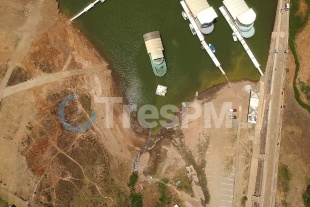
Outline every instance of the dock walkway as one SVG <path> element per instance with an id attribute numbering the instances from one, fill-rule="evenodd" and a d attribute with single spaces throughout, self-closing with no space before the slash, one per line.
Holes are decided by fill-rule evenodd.
<path id="1" fill-rule="evenodd" d="M 241 43 L 251 60 L 254 65 L 260 73 L 261 75 L 262 76 L 263 76 L 263 72 L 261 71 L 260 66 L 258 62 L 254 56 L 250 49 L 241 35 L 239 31 L 235 25 L 234 21 L 231 19 L 228 13 L 224 7 L 225 6 L 223 6 L 219 8 L 219 9 L 228 23 L 231 28 L 238 39 Z"/>
<path id="2" fill-rule="evenodd" d="M 182 0 L 180 3 L 182 6 L 188 18 L 196 33 L 203 47 L 207 52 L 211 59 L 215 65 L 217 67 L 218 67 L 227 80 L 229 83 L 229 81 L 225 73 L 225 72 L 221 67 L 221 65 L 216 57 L 212 51 L 209 46 L 206 42 L 204 38 L 204 36 L 199 29 L 193 16 L 191 11 L 189 9 L 186 3 Z"/>
<path id="3" fill-rule="evenodd" d="M 69 20 L 71 21 L 71 22 L 80 16 L 84 13 L 86 12 L 95 6 L 95 4 L 99 2 L 100 1 L 103 3 L 105 0 L 94 0 L 96 1 L 90 4 L 86 7 L 79 13 Z"/>

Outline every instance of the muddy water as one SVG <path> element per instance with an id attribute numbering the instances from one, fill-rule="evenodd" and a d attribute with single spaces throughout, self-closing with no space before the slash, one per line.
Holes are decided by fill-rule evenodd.
<path id="1" fill-rule="evenodd" d="M 135 0 L 131 1 L 121 0 L 106 0 L 106 3 L 99 3 L 93 8 L 73 22 L 89 37 L 89 38 L 98 49 L 107 56 L 112 63 L 114 73 L 128 102 L 140 105 L 145 104 L 153 104 L 159 107 L 165 104 L 175 104 L 180 106 L 181 102 L 190 100 L 197 91 L 201 92 L 219 83 L 225 82 L 225 79 L 213 63 L 205 51 L 201 49 L 198 38 L 192 35 L 189 29 L 189 21 L 184 21 L 181 15 L 182 10 L 179 0 Z M 222 0 L 208 0 L 209 4 L 213 6 L 219 16 L 216 21 L 214 32 L 206 37 L 206 42 L 214 45 L 216 49 L 216 55 L 230 80 L 238 80 L 243 79 L 258 80 L 260 76 L 239 42 L 233 42 L 232 31 L 218 9 L 222 4 Z M 255 25 L 256 32 L 253 38 L 246 41 L 264 70 L 267 59 L 271 33 L 273 27 L 277 2 L 273 0 L 247 0 L 248 5 L 254 9 L 257 14 Z M 155 29 L 161 32 L 168 69 L 167 74 L 161 78 L 156 77 L 153 73 L 145 47 L 142 35 Z M 59 0 L 61 9 L 64 13 L 71 17 L 88 5 L 93 0 Z M 154 95 L 157 84 L 168 86 L 168 93 L 165 98 Z"/>

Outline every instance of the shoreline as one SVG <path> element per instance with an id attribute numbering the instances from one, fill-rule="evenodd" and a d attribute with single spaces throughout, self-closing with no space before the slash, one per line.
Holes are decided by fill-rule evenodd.
<path id="1" fill-rule="evenodd" d="M 113 61 L 108 58 L 108 54 L 102 49 L 99 49 L 93 42 L 92 37 L 85 32 L 80 29 L 72 22 L 70 22 L 70 26 L 72 27 L 79 32 L 79 35 L 86 40 L 89 45 L 96 53 L 100 59 L 108 64 L 108 69 L 111 70 L 112 74 L 113 84 L 117 86 L 117 89 L 118 93 L 123 94 L 121 95 L 123 99 L 124 101 L 125 99 L 125 104 L 129 104 L 126 98 L 126 96 L 123 91 L 122 91 L 118 82 L 119 78 L 114 68 L 113 67 Z M 206 89 L 199 93 L 198 97 L 199 99 L 206 98 L 206 96 L 211 96 L 215 94 L 217 92 L 222 89 L 230 83 L 227 82 L 222 82 L 224 83 L 219 83 L 214 85 L 207 89 Z M 246 78 L 242 78 L 244 79 L 230 81 L 231 84 L 238 83 L 246 81 L 251 81 L 249 82 L 256 83 L 260 81 L 261 80 L 251 80 Z M 60 8 L 58 8 L 60 17 L 67 20 L 68 21 L 70 21 L 68 16 L 62 12 Z M 197 97 L 193 96 L 188 100 L 193 100 Z"/>
<path id="2" fill-rule="evenodd" d="M 84 31 L 77 26 L 74 22 L 72 22 L 72 26 L 77 29 L 84 38 L 88 40 L 89 43 L 93 48 L 100 56 L 103 60 L 107 62 L 109 66 L 109 68 L 112 72 L 112 78 L 114 83 L 117 87 L 117 89 L 121 95 L 123 99 L 125 104 L 128 104 L 128 101 L 127 96 L 121 85 L 121 78 L 114 67 L 113 60 L 109 59 L 109 55 L 105 52 L 104 48 L 101 49 L 96 43 L 98 41 L 94 39 L 91 34 L 90 34 L 86 31 Z M 225 85 L 229 83 L 226 82 L 222 82 L 224 83 L 220 83 L 210 86 L 209 88 L 205 89 L 198 94 L 203 94 L 210 93 L 207 91 L 211 90 L 214 90 L 214 88 L 220 89 L 220 88 Z M 58 7 L 59 13 L 63 16 L 69 21 L 69 16 L 67 15 Z M 193 91 L 193 96 L 187 98 L 183 100 L 184 102 L 187 101 L 193 100 L 195 97 L 195 91 Z M 231 81 L 231 83 L 233 83 L 248 80 L 250 80 L 245 78 L 239 80 Z M 251 80 L 252 81 L 257 83 L 260 79 L 256 80 Z M 176 105 L 181 105 L 182 101 L 181 100 L 181 102 Z"/>

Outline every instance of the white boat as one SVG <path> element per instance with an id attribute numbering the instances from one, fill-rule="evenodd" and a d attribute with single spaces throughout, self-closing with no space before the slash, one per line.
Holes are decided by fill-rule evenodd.
<path id="1" fill-rule="evenodd" d="M 209 44 L 209 47 L 214 54 L 215 52 L 215 47 L 211 44 Z"/>
<path id="2" fill-rule="evenodd" d="M 189 19 L 188 18 L 187 14 L 184 12 L 182 12 L 182 16 L 184 19 L 185 20 Z"/>
<path id="3" fill-rule="evenodd" d="M 233 40 L 236 41 L 237 41 L 237 37 L 235 33 L 232 33 Z"/>
<path id="4" fill-rule="evenodd" d="M 189 24 L 190 29 L 193 35 L 196 35 L 196 32 L 192 24 Z"/>

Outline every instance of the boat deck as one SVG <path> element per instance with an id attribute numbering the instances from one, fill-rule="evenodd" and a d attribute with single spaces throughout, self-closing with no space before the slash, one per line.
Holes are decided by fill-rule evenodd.
<path id="1" fill-rule="evenodd" d="M 161 34 L 157 31 L 152 31 L 154 32 L 150 32 L 144 35 L 143 36 L 145 43 L 147 51 L 147 52 L 149 55 L 153 70 L 154 74 L 160 77 L 161 77 L 166 74 L 167 68 L 167 67 L 163 52 L 164 49 L 163 44 L 160 35 Z"/>

